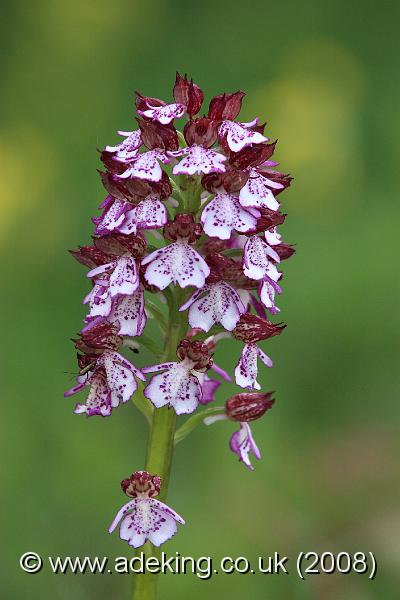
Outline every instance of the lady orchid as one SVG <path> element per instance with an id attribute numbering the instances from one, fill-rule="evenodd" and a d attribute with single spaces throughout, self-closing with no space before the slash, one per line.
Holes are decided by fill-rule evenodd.
<path id="1" fill-rule="evenodd" d="M 174 445 L 184 439 L 199 423 L 227 419 L 240 425 L 230 438 L 230 450 L 251 470 L 250 454 L 262 458 L 248 423 L 259 418 L 273 406 L 272 392 L 259 392 L 258 360 L 272 368 L 272 361 L 258 344 L 281 333 L 285 325 L 267 320 L 265 312 L 278 313 L 274 298 L 281 293 L 281 263 L 295 252 L 293 246 L 283 243 L 278 229 L 286 219 L 277 197 L 291 184 L 291 177 L 278 171 L 272 158 L 277 142 L 270 143 L 257 119 L 247 122 L 238 119 L 245 93 L 241 92 L 219 94 L 211 100 L 207 114 L 199 116 L 204 98 L 203 91 L 191 80 L 177 73 L 172 102 L 136 94 L 137 124 L 117 133 L 124 139 L 106 146 L 100 154 L 105 169 L 99 173 L 107 194 L 95 218 L 91 244 L 70 252 L 87 270 L 92 287 L 83 302 L 88 307 L 82 330 L 74 342 L 78 352 L 77 384 L 65 393 L 67 397 L 87 389 L 86 400 L 76 405 L 75 412 L 106 417 L 131 399 L 151 425 L 145 469 L 122 481 L 122 489 L 132 500 L 120 509 L 109 530 L 111 534 L 120 521 L 120 537 L 133 547 L 161 545 L 175 534 L 182 518 L 161 501 L 166 497 Z M 214 406 L 216 392 L 222 394 L 222 381 L 232 377 L 215 364 L 213 355 L 227 337 L 244 344 L 234 372 L 236 384 L 248 391 L 232 396 L 223 407 Z M 153 364 L 144 364 L 140 351 L 153 354 Z M 177 429 L 176 425 L 179 415 L 190 415 Z M 154 586 L 155 577 L 146 580 L 145 586 Z M 133 351 L 137 354 L 134 365 L 128 355 Z M 183 118 L 183 130 L 176 128 Z"/>

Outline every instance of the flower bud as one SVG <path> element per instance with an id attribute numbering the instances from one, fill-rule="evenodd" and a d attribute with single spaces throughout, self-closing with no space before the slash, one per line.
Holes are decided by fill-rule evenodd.
<path id="1" fill-rule="evenodd" d="M 138 111 L 143 111 L 147 110 L 149 106 L 156 107 L 165 106 L 166 103 L 162 100 L 155 98 L 143 96 L 140 92 L 136 91 L 135 94 L 136 95 L 135 102 L 136 107 Z"/>
<path id="2" fill-rule="evenodd" d="M 210 355 L 209 347 L 204 343 L 198 340 L 192 341 L 188 339 L 182 339 L 177 348 L 177 355 L 180 360 L 188 359 L 194 363 L 193 369 L 197 371 L 205 371 L 212 367 L 213 359 Z"/>
<path id="3" fill-rule="evenodd" d="M 192 214 L 177 214 L 173 221 L 169 221 L 164 227 L 163 233 L 165 238 L 171 241 L 175 241 L 179 238 L 186 238 L 189 243 L 194 243 L 201 236 L 202 230 L 201 224 L 195 222 Z"/>
<path id="4" fill-rule="evenodd" d="M 208 114 L 209 118 L 219 120 L 232 120 L 236 118 L 240 111 L 245 93 L 241 91 L 233 93 L 226 93 L 215 96 L 210 102 Z"/>
<path id="5" fill-rule="evenodd" d="M 283 187 L 280 189 L 275 189 L 274 194 L 275 196 L 279 194 L 284 191 L 288 187 L 289 187 L 293 178 L 288 174 L 284 174 L 277 171 L 272 170 L 267 167 L 261 166 L 259 169 L 259 173 L 264 176 L 276 183 L 282 184 Z"/>
<path id="6" fill-rule="evenodd" d="M 244 148 L 232 156 L 231 161 L 232 166 L 237 169 L 246 169 L 255 167 L 260 165 L 271 157 L 275 151 L 276 141 L 270 144 L 255 144 Z"/>
<path id="7" fill-rule="evenodd" d="M 157 496 L 160 491 L 162 480 L 158 475 L 152 476 L 148 471 L 137 471 L 128 478 L 121 481 L 121 488 L 127 496 L 134 498 L 140 495 L 144 495 L 148 497 Z"/>
<path id="8" fill-rule="evenodd" d="M 242 189 L 242 187 L 246 184 L 249 177 L 249 173 L 245 171 L 235 170 L 231 169 L 223 173 L 213 173 L 207 174 L 202 177 L 202 184 L 205 189 L 211 193 L 216 193 L 222 188 L 228 193 L 235 193 Z"/>
<path id="9" fill-rule="evenodd" d="M 279 256 L 281 260 L 285 260 L 290 258 L 295 252 L 296 251 L 293 245 L 289 244 L 281 243 L 281 244 L 274 246 L 274 249 Z"/>
<path id="10" fill-rule="evenodd" d="M 273 227 L 280 225 L 284 222 L 286 218 L 286 214 L 282 213 L 278 211 L 273 211 L 269 209 L 264 207 L 257 208 L 262 215 L 257 220 L 257 224 L 255 229 L 246 233 L 242 234 L 248 237 L 264 231 Z"/>
<path id="11" fill-rule="evenodd" d="M 266 320 L 257 315 L 248 313 L 241 315 L 240 319 L 236 326 L 232 332 L 233 337 L 246 343 L 255 343 L 273 336 L 280 334 L 287 325 L 275 324 Z"/>
<path id="12" fill-rule="evenodd" d="M 237 394 L 227 400 L 225 406 L 226 414 L 230 419 L 241 422 L 246 422 L 258 419 L 269 409 L 272 408 L 275 401 L 272 397 L 273 392 L 269 392 L 267 393 L 243 393 Z"/>
<path id="13" fill-rule="evenodd" d="M 175 84 L 173 91 L 174 98 L 176 103 L 186 105 L 186 111 L 189 115 L 191 117 L 199 112 L 204 99 L 204 94 L 200 87 L 195 84 L 192 80 L 188 81 L 187 76 L 181 76 L 177 71 Z"/>
<path id="14" fill-rule="evenodd" d="M 146 240 L 141 233 L 127 235 L 123 234 L 115 234 L 104 237 L 95 237 L 93 238 L 95 246 L 97 249 L 111 256 L 122 256 L 128 252 L 136 258 L 141 258 L 145 251 L 147 244 Z"/>
<path id="15" fill-rule="evenodd" d="M 74 340 L 75 344 L 75 347 L 83 352 L 88 353 L 98 350 L 108 349 L 113 350 L 117 349 L 122 343 L 122 338 L 118 334 L 118 329 L 112 324 L 106 321 L 100 321 L 95 319 L 83 328 L 80 334 L 80 339 Z"/>
<path id="16" fill-rule="evenodd" d="M 108 262 L 109 258 L 105 253 L 98 249 L 94 246 L 79 246 L 78 250 L 69 250 L 70 254 L 80 263 L 92 269 L 100 265 L 104 264 Z"/>
<path id="17" fill-rule="evenodd" d="M 137 119 L 141 132 L 141 137 L 144 144 L 150 149 L 160 148 L 171 151 L 176 151 L 179 147 L 179 143 L 177 133 L 173 125 L 163 125 L 155 121 L 149 121 Z"/>
<path id="18" fill-rule="evenodd" d="M 217 138 L 218 128 L 218 123 L 205 117 L 203 117 L 188 122 L 184 128 L 184 137 L 189 146 L 196 145 L 200 145 L 209 148 L 214 144 Z"/>
<path id="19" fill-rule="evenodd" d="M 115 198 L 122 200 L 130 200 L 131 195 L 129 189 L 128 189 L 126 180 L 122 180 L 117 178 L 115 174 L 109 172 L 105 172 L 98 170 L 103 185 L 109 194 L 110 194 Z"/>
<path id="20" fill-rule="evenodd" d="M 100 159 L 108 171 L 114 174 L 122 174 L 126 169 L 126 165 L 125 161 L 120 160 L 116 157 L 114 153 L 104 150 L 100 152 Z"/>

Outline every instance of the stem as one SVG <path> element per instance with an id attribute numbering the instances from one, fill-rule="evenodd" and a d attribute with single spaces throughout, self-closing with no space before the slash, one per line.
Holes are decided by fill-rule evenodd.
<path id="1" fill-rule="evenodd" d="M 159 475 L 162 479 L 162 485 L 158 498 L 164 502 L 167 495 L 174 445 L 176 414 L 174 410 L 165 406 L 154 411 L 148 443 L 145 469 L 153 475 Z M 176 359 L 176 351 L 178 343 L 184 336 L 186 332 L 186 326 L 183 315 L 178 311 L 181 301 L 182 291 L 178 288 L 172 291 L 168 296 L 169 313 L 168 328 L 166 334 L 163 361 L 172 361 Z M 133 600 L 155 600 L 157 592 L 158 573 L 146 573 L 135 576 Z M 150 556 L 160 557 L 161 552 L 159 548 L 153 546 L 149 541 L 141 549 L 146 558 Z"/>
<path id="2" fill-rule="evenodd" d="M 176 445 L 185 438 L 192 432 L 195 427 L 203 422 L 205 418 L 209 416 L 220 415 L 224 416 L 225 411 L 223 406 L 219 406 L 215 407 L 211 407 L 202 411 L 197 413 L 191 417 L 187 419 L 185 423 L 178 429 L 176 430 L 174 438 L 174 444 Z"/>

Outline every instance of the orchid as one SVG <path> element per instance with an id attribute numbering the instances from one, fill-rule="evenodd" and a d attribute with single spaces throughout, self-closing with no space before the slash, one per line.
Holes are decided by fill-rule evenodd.
<path id="1" fill-rule="evenodd" d="M 181 362 L 169 362 L 145 367 L 141 370 L 145 373 L 164 371 L 164 373 L 153 376 L 145 391 L 145 395 L 157 409 L 167 404 L 175 409 L 176 414 L 192 413 L 197 407 L 198 403 L 202 401 L 202 387 L 197 374 L 211 368 L 213 361 L 206 344 L 198 341 L 185 340 L 181 341 L 177 349 L 177 354 Z"/>
<path id="2" fill-rule="evenodd" d="M 150 431 L 145 470 L 138 470 L 120 484 L 131 500 L 119 510 L 109 529 L 110 533 L 120 524 L 120 537 L 134 548 L 160 546 L 177 532 L 177 523 L 184 524 L 183 519 L 164 503 L 170 476 L 173 450 L 197 425 L 222 420 L 234 421 L 239 428 L 230 435 L 229 448 L 242 464 L 253 471 L 252 458 L 262 458 L 249 424 L 273 407 L 272 392 L 262 392 L 259 365 L 274 366 L 263 345 L 282 332 L 285 325 L 268 320 L 265 315 L 280 312 L 274 301 L 281 292 L 282 263 L 293 255 L 294 247 L 282 241 L 280 229 L 286 218 L 277 197 L 292 184 L 290 176 L 277 170 L 278 164 L 273 159 L 276 142 L 270 142 L 258 120 L 239 120 L 244 95 L 242 91 L 220 94 L 212 98 L 205 116 L 199 116 L 205 98 L 202 89 L 187 76 L 177 74 L 170 101 L 136 94 L 137 125 L 128 125 L 126 131 L 117 131 L 123 139 L 109 144 L 99 153 L 105 169 L 99 173 L 106 192 L 95 218 L 91 243 L 70 252 L 86 269 L 91 288 L 82 300 L 87 308 L 82 329 L 75 341 L 78 365 L 75 384 L 64 396 L 87 393 L 73 410 L 88 417 L 110 417 L 117 407 L 125 411 L 129 400 L 148 422 Z M 241 344 L 236 365 L 229 364 L 228 372 L 216 364 L 215 359 L 227 338 Z M 224 381 L 231 381 L 233 375 L 236 385 L 247 390 L 228 399 L 223 407 L 215 405 L 219 397 L 226 397 Z M 155 577 L 143 582 L 146 594 L 137 593 L 134 598 L 154 597 Z M 176 122 L 184 122 L 180 132 Z"/>
<path id="3" fill-rule="evenodd" d="M 215 283 L 207 284 L 195 292 L 179 310 L 182 311 L 190 307 L 188 320 L 191 327 L 200 329 L 206 332 L 210 330 L 213 325 L 220 323 L 226 330 L 230 331 L 236 326 L 241 314 L 245 312 L 245 308 L 238 293 L 235 289 L 225 282 L 221 281 Z"/>
<path id="4" fill-rule="evenodd" d="M 159 493 L 161 485 L 161 478 L 157 476 L 152 476 L 146 471 L 140 471 L 132 474 L 130 478 L 122 481 L 121 486 L 127 496 L 134 498 L 120 509 L 109 528 L 109 533 L 113 532 L 123 518 L 120 528 L 120 538 L 128 542 L 130 546 L 136 548 L 142 546 L 148 539 L 154 546 L 159 546 L 173 536 L 177 530 L 176 523 L 185 524 L 183 518 L 165 504 L 153 497 Z"/>
<path id="5" fill-rule="evenodd" d="M 229 449 L 239 457 L 239 461 L 244 463 L 250 470 L 254 470 L 249 455 L 251 452 L 257 460 L 261 459 L 261 454 L 255 441 L 252 434 L 251 428 L 248 422 L 258 419 L 268 410 L 272 407 L 275 401 L 272 398 L 272 392 L 264 394 L 262 393 L 243 393 L 235 395 L 226 401 L 225 407 L 221 409 L 221 412 L 205 417 L 204 422 L 207 426 L 219 420 L 230 420 L 239 422 L 240 426 L 239 430 L 234 432 L 229 441 Z"/>

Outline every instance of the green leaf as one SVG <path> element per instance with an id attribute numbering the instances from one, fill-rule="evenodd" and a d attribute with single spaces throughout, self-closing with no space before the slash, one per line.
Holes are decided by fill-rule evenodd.
<path id="1" fill-rule="evenodd" d="M 160 344 L 155 340 L 150 338 L 146 335 L 142 334 L 139 338 L 137 338 L 139 344 L 143 345 L 146 348 L 151 352 L 158 358 L 162 357 L 163 350 L 160 346 Z"/>
<path id="2" fill-rule="evenodd" d="M 164 315 L 159 307 L 159 306 L 147 297 L 146 298 L 146 307 L 157 321 L 160 327 L 163 331 L 164 333 L 167 329 L 167 323 Z"/>
<path id="3" fill-rule="evenodd" d="M 175 445 L 181 441 L 199 425 L 203 422 L 204 418 L 211 415 L 224 414 L 224 407 L 218 406 L 220 407 L 212 407 L 204 410 L 195 414 L 187 419 L 183 425 L 175 431 L 174 442 Z"/>
<path id="4" fill-rule="evenodd" d="M 179 142 L 180 147 L 183 148 L 187 146 L 187 144 L 184 136 L 182 132 L 178 131 L 177 130 L 177 134 Z"/>

